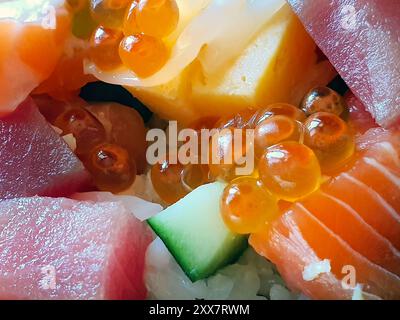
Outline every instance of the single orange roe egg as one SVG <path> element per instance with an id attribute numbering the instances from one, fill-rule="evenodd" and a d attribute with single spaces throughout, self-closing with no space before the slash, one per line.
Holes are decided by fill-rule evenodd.
<path id="1" fill-rule="evenodd" d="M 75 137 L 77 144 L 76 152 L 78 155 L 87 153 L 96 145 L 105 141 L 106 135 L 104 127 L 98 120 L 82 107 L 71 107 L 73 108 L 68 108 L 57 117 L 54 122 L 53 125 L 62 130 L 64 135 L 71 134 Z"/>
<path id="2" fill-rule="evenodd" d="M 168 59 L 169 52 L 164 43 L 160 40 L 154 37 L 142 34 L 138 34 L 125 37 L 120 44 L 119 53 L 122 61 L 126 67 L 132 71 L 138 76 L 142 78 L 148 77 L 155 73 L 162 68 Z"/>
<path id="3" fill-rule="evenodd" d="M 209 167 L 211 176 L 216 179 L 221 179 L 226 181 L 230 181 L 238 176 L 237 169 L 242 167 L 247 163 L 242 163 L 246 156 L 252 157 L 251 152 L 253 148 L 253 141 L 246 141 L 246 131 L 239 129 L 223 129 L 212 136 L 209 146 Z"/>
<path id="4" fill-rule="evenodd" d="M 320 162 L 323 172 L 329 172 L 344 164 L 354 153 L 355 147 L 355 141 L 354 136 L 351 132 L 347 123 L 338 116 L 332 113 L 322 112 L 318 112 L 309 117 L 305 123 L 305 128 L 304 143 L 312 149 L 313 149 Z"/>
<path id="5" fill-rule="evenodd" d="M 275 116 L 272 116 L 259 123 L 255 129 L 255 153 L 260 157 L 266 149 L 271 146 L 280 142 L 287 141 L 301 141 L 302 137 L 303 131 L 302 123 L 286 116 L 279 115 Z"/>
<path id="6" fill-rule="evenodd" d="M 290 104 L 284 103 L 277 103 L 269 105 L 265 108 L 258 111 L 256 120 L 255 121 L 256 125 L 268 118 L 275 115 L 281 115 L 286 116 L 295 120 L 302 122 L 306 119 L 306 116 L 304 112 L 295 106 Z"/>
<path id="7" fill-rule="evenodd" d="M 233 180 L 225 189 L 221 201 L 221 213 L 224 221 L 230 230 L 236 233 L 243 234 L 255 233 L 263 228 L 265 224 L 271 221 L 278 216 L 278 210 L 277 199 L 264 188 L 259 181 L 250 177 L 243 177 Z"/>
<path id="8" fill-rule="evenodd" d="M 167 36 L 175 30 L 179 21 L 179 9 L 175 0 L 140 0 L 136 3 L 133 3 L 130 8 L 126 17 L 125 16 L 124 30 L 125 34 L 130 35 L 139 32 L 159 38 Z"/>
<path id="9" fill-rule="evenodd" d="M 159 163 L 152 166 L 151 173 L 151 179 L 154 189 L 158 195 L 165 203 L 169 205 L 173 204 L 188 194 L 189 191 L 186 189 L 182 183 L 182 177 L 184 169 L 183 165 L 179 163 L 171 163 L 169 156 L 168 155 Z"/>
<path id="10" fill-rule="evenodd" d="M 319 187 L 321 176 L 321 169 L 317 157 L 311 149 L 304 145 L 297 142 L 285 142 L 269 147 L 261 157 L 258 168 L 261 180 L 267 189 L 281 199 L 288 201 L 295 201 L 306 196 L 315 191 Z"/>
<path id="11" fill-rule="evenodd" d="M 207 165 L 197 164 L 189 164 L 184 166 L 181 177 L 181 182 L 188 192 L 188 193 L 192 191 L 198 187 L 206 183 L 211 182 L 209 175 L 209 169 Z"/>
<path id="12" fill-rule="evenodd" d="M 119 31 L 99 26 L 94 32 L 90 40 L 90 45 L 89 56 L 91 60 L 95 63 L 98 68 L 105 71 L 112 70 L 123 64 L 119 55 L 119 45 L 122 39 L 123 39 L 123 35 L 121 31 Z"/>
<path id="13" fill-rule="evenodd" d="M 339 116 L 347 109 L 346 104 L 344 100 L 338 93 L 331 89 L 327 87 L 318 87 L 311 89 L 304 98 L 302 104 L 302 110 L 308 115 L 310 115 L 319 112 L 327 112 L 332 113 Z"/>
<path id="14" fill-rule="evenodd" d="M 90 0 L 90 13 L 93 19 L 99 24 L 104 26 L 108 28 L 117 29 L 122 29 L 124 19 L 126 10 L 128 6 L 132 0 Z"/>
<path id="15" fill-rule="evenodd" d="M 84 161 L 85 166 L 92 175 L 96 186 L 101 190 L 115 193 L 123 191 L 132 185 L 136 177 L 136 168 L 135 161 L 131 158 L 126 150 L 118 145 L 105 143 L 98 146 L 92 149 L 89 156 Z"/>

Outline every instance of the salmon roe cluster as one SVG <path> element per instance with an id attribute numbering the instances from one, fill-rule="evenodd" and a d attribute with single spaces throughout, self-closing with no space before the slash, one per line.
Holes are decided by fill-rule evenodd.
<path id="1" fill-rule="evenodd" d="M 340 96 L 330 88 L 315 88 L 305 97 L 301 107 L 285 103 L 276 103 L 257 110 L 246 110 L 232 116 L 218 119 L 210 117 L 197 120 L 190 127 L 196 130 L 216 128 L 217 132 L 210 138 L 209 151 L 209 165 L 194 165 L 171 164 L 166 160 L 152 167 L 151 178 L 156 191 L 164 202 L 171 204 L 179 200 L 198 185 L 217 180 L 224 180 L 227 184 L 221 200 L 221 214 L 227 226 L 236 233 L 245 234 L 257 232 L 278 216 L 280 208 L 305 197 L 319 188 L 323 175 L 333 174 L 337 169 L 350 160 L 354 152 L 354 136 L 345 120 L 340 117 L 345 114 L 346 108 Z M 244 137 L 247 133 L 247 129 L 253 129 L 254 137 L 253 143 L 255 162 L 254 172 L 246 176 L 238 176 L 235 169 L 240 166 L 232 160 L 235 155 L 244 156 L 250 150 Z M 238 129 L 241 134 L 241 144 L 235 144 L 234 129 Z M 190 187 L 183 180 L 188 171 L 194 180 Z M 216 158 L 220 162 L 213 162 Z"/>
<path id="2" fill-rule="evenodd" d="M 36 100 L 41 112 L 51 124 L 61 130 L 62 135 L 71 135 L 75 138 L 76 144 L 75 152 L 92 176 L 94 184 L 99 190 L 117 193 L 125 190 L 131 186 L 135 180 L 136 175 L 144 172 L 146 165 L 145 153 L 147 145 L 145 138 L 146 131 L 142 118 L 134 109 L 114 103 L 94 105 L 89 105 L 84 101 L 79 99 L 69 103 L 60 102 L 43 97 L 37 97 Z"/>
<path id="3" fill-rule="evenodd" d="M 67 0 L 74 15 L 74 29 L 79 37 L 86 38 L 88 31 L 91 35 L 90 40 L 89 58 L 101 71 L 109 71 L 124 66 L 141 78 L 149 77 L 162 68 L 169 58 L 169 50 L 164 39 L 174 32 L 179 22 L 179 9 L 176 0 Z"/>

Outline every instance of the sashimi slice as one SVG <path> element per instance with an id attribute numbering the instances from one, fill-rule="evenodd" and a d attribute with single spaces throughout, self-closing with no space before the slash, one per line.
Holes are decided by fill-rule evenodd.
<path id="1" fill-rule="evenodd" d="M 50 126 L 39 112 L 32 100 L 29 98 L 18 107 L 16 111 L 0 120 L 0 199 L 5 199 L 38 195 L 51 196 L 66 196 L 78 191 L 83 191 L 90 187 L 90 177 L 82 164 L 66 144 Z"/>
<path id="2" fill-rule="evenodd" d="M 360 181 L 356 179 L 347 173 L 343 173 L 328 184 L 323 187 L 326 192 L 333 194 L 339 199 L 347 203 L 361 216 L 363 220 L 373 228 L 380 234 L 387 239 L 400 251 L 400 220 L 397 216 L 397 212 L 384 200 L 381 195 Z"/>
<path id="3" fill-rule="evenodd" d="M 12 111 L 28 96 L 31 91 L 50 75 L 57 63 L 64 49 L 64 43 L 67 37 L 70 24 L 70 18 L 65 8 L 63 0 L 14 0 L 14 1 L 0 1 L 0 37 L 1 41 L 0 52 L 0 84 L 2 91 L 0 98 L 0 117 Z"/>
<path id="4" fill-rule="evenodd" d="M 144 265 L 146 248 L 152 240 L 152 236 L 147 226 L 138 220 L 119 202 L 83 202 L 61 198 L 57 199 L 34 197 L 0 201 L 0 299 L 145 299 L 147 294 L 144 282 Z"/>
<path id="5" fill-rule="evenodd" d="M 339 0 L 335 1 L 317 0 L 288 0 L 292 7 L 316 42 L 346 82 L 356 96 L 363 102 L 378 124 L 387 127 L 400 123 L 400 18 L 400 2 L 392 0 Z"/>
<path id="6" fill-rule="evenodd" d="M 353 290 L 350 288 L 343 287 L 341 278 L 331 273 L 323 273 L 311 281 L 306 281 L 303 277 L 303 271 L 306 267 L 319 262 L 320 260 L 311 246 L 305 241 L 299 228 L 293 220 L 285 214 L 282 218 L 274 222 L 268 231 L 250 235 L 249 244 L 261 255 L 270 260 L 277 265 L 280 273 L 289 288 L 295 292 L 301 292 L 306 296 L 315 299 L 336 300 L 348 300 L 352 298 Z M 363 294 L 369 299 L 381 299 L 373 295 L 367 295 Z"/>
<path id="7" fill-rule="evenodd" d="M 349 109 L 349 117 L 348 122 L 350 126 L 354 131 L 354 132 L 362 134 L 369 130 L 378 126 L 375 121 L 370 114 L 366 109 L 362 102 L 352 93 L 348 92 L 345 96 L 345 101 Z"/>
<path id="8" fill-rule="evenodd" d="M 383 267 L 388 270 L 400 276 L 400 253 L 390 242 L 390 241 L 382 236 L 362 219 L 360 215 L 350 205 L 330 194 L 320 191 L 314 194 L 301 203 L 310 213 L 333 232 L 345 241 L 355 250 L 367 258 L 372 262 Z"/>
<path id="9" fill-rule="evenodd" d="M 358 139 L 356 158 L 351 167 L 344 167 L 342 172 L 321 186 L 321 190 L 293 205 L 271 227 L 260 234 L 250 236 L 250 243 L 260 253 L 275 263 L 290 287 L 300 290 L 314 298 L 340 299 L 344 297 L 343 291 L 334 286 L 331 282 L 327 283 L 327 277 L 341 279 L 346 275 L 342 273 L 342 268 L 349 265 L 356 269 L 356 281 L 363 286 L 363 291 L 385 299 L 398 299 L 400 295 L 400 264 L 399 259 L 400 237 L 400 222 L 399 205 L 400 189 L 398 183 L 400 168 L 400 136 L 397 130 L 388 131 L 377 127 L 368 131 Z M 306 265 L 324 259 L 330 259 L 332 271 L 328 274 L 324 274 L 311 281 L 306 281 L 300 276 Z M 326 286 L 332 286 L 332 291 Z"/>

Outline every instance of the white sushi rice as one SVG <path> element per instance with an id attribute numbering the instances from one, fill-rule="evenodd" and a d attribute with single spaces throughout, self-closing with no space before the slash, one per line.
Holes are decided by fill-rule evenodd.
<path id="1" fill-rule="evenodd" d="M 193 283 L 184 273 L 163 243 L 158 237 L 149 247 L 146 256 L 146 273 L 145 278 L 151 299 L 162 299 L 193 300 L 197 299 L 216 300 L 264 300 L 268 299 L 275 300 L 287 300 L 298 299 L 298 296 L 291 293 L 284 285 L 283 281 L 276 271 L 273 265 L 265 259 L 258 255 L 251 249 L 246 250 L 242 257 L 234 264 L 228 266 L 220 270 L 214 275 L 207 279 L 198 281 Z"/>
<path id="2" fill-rule="evenodd" d="M 331 269 L 330 261 L 329 259 L 325 259 L 323 260 L 311 263 L 306 266 L 305 267 L 302 274 L 304 280 L 307 281 L 311 281 L 316 279 L 322 274 L 326 273 L 330 273 Z"/>

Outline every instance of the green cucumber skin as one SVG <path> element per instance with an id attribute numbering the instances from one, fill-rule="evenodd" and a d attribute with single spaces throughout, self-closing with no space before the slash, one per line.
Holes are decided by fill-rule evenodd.
<path id="1" fill-rule="evenodd" d="M 236 235 L 235 244 L 234 248 L 231 248 L 229 253 L 225 252 L 225 257 L 219 261 L 211 263 L 201 268 L 197 267 L 191 267 L 183 258 L 185 254 L 176 244 L 174 237 L 158 223 L 156 217 L 148 220 L 148 223 L 155 233 L 159 236 L 182 269 L 191 281 L 194 282 L 198 281 L 213 275 L 220 269 L 228 265 L 237 261 L 246 249 L 248 246 L 248 237 L 246 236 Z"/>

